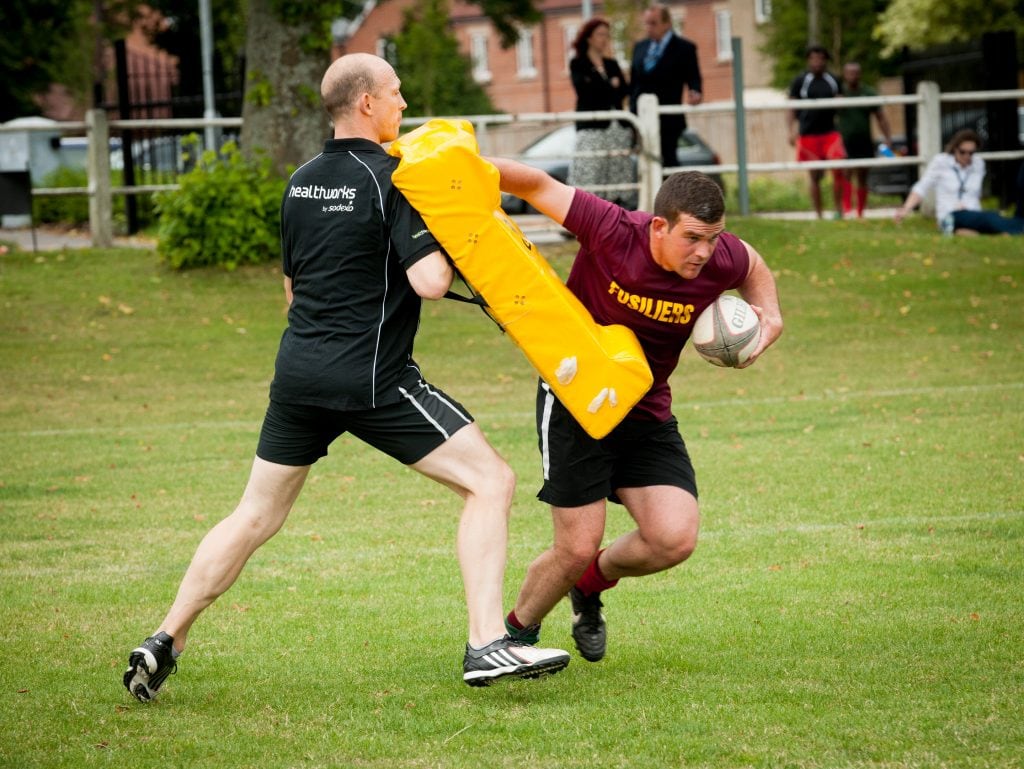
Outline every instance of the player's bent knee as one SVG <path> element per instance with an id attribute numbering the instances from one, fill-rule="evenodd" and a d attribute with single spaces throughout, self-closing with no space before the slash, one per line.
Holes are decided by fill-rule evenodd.
<path id="1" fill-rule="evenodd" d="M 516 481 L 516 477 L 515 473 L 509 465 L 502 460 L 495 468 L 493 472 L 493 482 L 495 486 L 496 492 L 500 494 L 507 499 L 510 504 L 515 491 Z"/>
<path id="2" fill-rule="evenodd" d="M 555 548 L 556 556 L 566 574 L 578 576 L 587 568 L 597 555 L 600 549 L 600 541 L 592 543 L 588 542 L 567 542 Z"/>
<path id="3" fill-rule="evenodd" d="M 689 536 L 676 544 L 671 554 L 673 564 L 681 563 L 686 560 L 692 555 L 696 548 L 697 542 L 696 533 L 692 537 Z"/>
<path id="4" fill-rule="evenodd" d="M 510 505 L 516 487 L 516 476 L 511 467 L 496 454 L 493 461 L 487 461 L 476 468 L 468 482 L 468 489 L 471 494 L 481 497 L 488 497 L 505 506 Z"/>
<path id="5" fill-rule="evenodd" d="M 652 541 L 648 537 L 648 543 L 654 552 L 655 557 L 663 568 L 669 568 L 685 561 L 692 555 L 696 548 L 697 542 L 697 528 L 685 527 L 662 533 Z"/>
<path id="6" fill-rule="evenodd" d="M 483 482 L 497 489 L 513 492 L 516 484 L 515 472 L 507 462 L 495 453 L 492 458 L 479 468 L 480 474 Z"/>
<path id="7" fill-rule="evenodd" d="M 659 547 L 654 548 L 654 560 L 661 569 L 667 569 L 677 565 L 687 560 L 695 550 L 696 544 L 695 540 L 689 541 L 667 542 L 661 543 Z"/>

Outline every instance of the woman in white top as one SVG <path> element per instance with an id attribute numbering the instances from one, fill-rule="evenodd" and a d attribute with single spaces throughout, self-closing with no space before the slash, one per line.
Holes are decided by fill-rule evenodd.
<path id="1" fill-rule="evenodd" d="M 928 193 L 934 190 L 937 222 L 946 234 L 1024 234 L 1024 219 L 1017 217 L 1004 217 L 995 211 L 983 211 L 981 205 L 982 184 L 986 170 L 984 161 L 978 154 L 981 140 L 975 131 L 965 128 L 955 134 L 947 145 L 946 151 L 937 155 L 929 162 L 925 174 L 913 187 L 902 207 L 897 210 L 894 217 L 898 223 L 919 204 Z"/>

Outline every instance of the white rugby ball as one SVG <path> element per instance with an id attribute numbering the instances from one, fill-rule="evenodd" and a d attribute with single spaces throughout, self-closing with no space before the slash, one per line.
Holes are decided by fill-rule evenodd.
<path id="1" fill-rule="evenodd" d="M 746 301 L 736 295 L 722 294 L 700 314 L 693 326 L 690 339 L 696 351 L 706 360 L 715 365 L 725 367 L 735 367 L 746 362 L 757 346 L 760 338 L 760 323 L 754 311 Z"/>

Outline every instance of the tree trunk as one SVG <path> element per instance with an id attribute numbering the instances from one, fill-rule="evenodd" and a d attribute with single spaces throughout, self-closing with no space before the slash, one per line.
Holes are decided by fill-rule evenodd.
<path id="1" fill-rule="evenodd" d="M 271 158 L 274 169 L 283 176 L 315 155 L 331 133 L 329 121 L 320 103 L 319 90 L 321 78 L 330 62 L 327 55 L 304 51 L 300 41 L 314 32 L 309 26 L 285 26 L 274 13 L 268 0 L 249 0 L 246 40 L 246 76 L 241 145 L 246 154 L 261 149 Z"/>

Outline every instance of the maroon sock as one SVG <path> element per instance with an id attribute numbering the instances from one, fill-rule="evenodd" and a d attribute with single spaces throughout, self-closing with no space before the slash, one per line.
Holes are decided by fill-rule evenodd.
<path id="1" fill-rule="evenodd" d="M 603 575 L 598 564 L 600 554 L 605 551 L 601 549 L 576 583 L 576 587 L 585 595 L 588 595 L 610 589 L 618 583 L 618 579 L 610 581 Z"/>
<path id="2" fill-rule="evenodd" d="M 514 610 L 513 610 L 508 613 L 506 620 L 506 623 L 512 627 L 518 630 L 523 630 L 525 627 L 517 617 Z"/>

